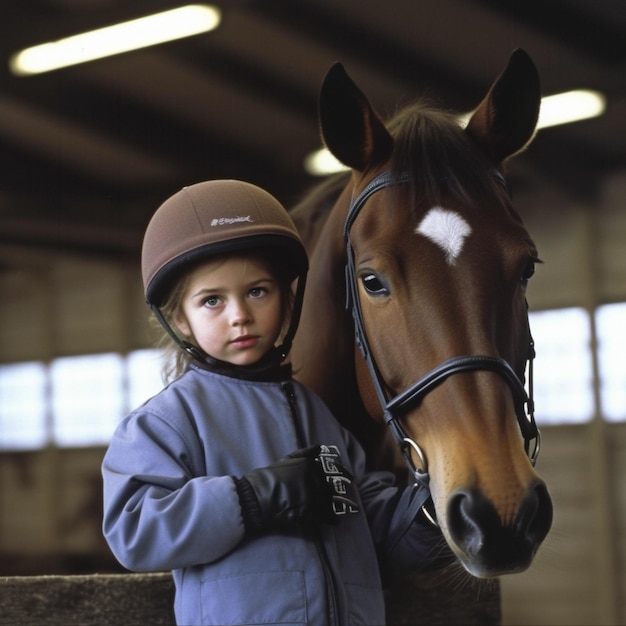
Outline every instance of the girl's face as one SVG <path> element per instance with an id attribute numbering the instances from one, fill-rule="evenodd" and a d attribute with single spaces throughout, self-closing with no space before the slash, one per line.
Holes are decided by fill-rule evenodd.
<path id="1" fill-rule="evenodd" d="M 210 261 L 197 267 L 189 276 L 186 290 L 183 295 L 180 307 L 174 321 L 183 334 L 212 357 L 237 365 L 249 365 L 258 361 L 275 345 L 281 332 L 283 308 L 281 287 L 265 263 L 257 259 L 237 256 L 217 261 Z"/>

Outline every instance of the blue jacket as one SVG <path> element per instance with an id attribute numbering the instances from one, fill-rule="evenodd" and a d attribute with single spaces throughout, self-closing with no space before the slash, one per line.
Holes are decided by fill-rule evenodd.
<path id="1" fill-rule="evenodd" d="M 104 534 L 115 556 L 126 568 L 136 571 L 172 570 L 176 586 L 175 615 L 180 625 L 213 624 L 223 626 L 231 624 L 384 625 L 384 608 L 379 565 L 423 568 L 431 563 L 435 546 L 441 542 L 441 533 L 412 522 L 425 495 L 412 486 L 398 491 L 391 473 L 366 473 L 364 454 L 354 437 L 339 425 L 320 398 L 290 378 L 276 382 L 255 382 L 230 377 L 193 366 L 185 374 L 120 422 L 103 462 L 104 494 Z M 241 476 L 251 469 L 270 465 L 297 449 L 317 444 L 337 445 L 342 463 L 354 476 L 361 512 L 342 516 L 337 525 L 322 525 L 316 538 L 297 531 L 246 537 L 239 501 L 232 476 Z"/>

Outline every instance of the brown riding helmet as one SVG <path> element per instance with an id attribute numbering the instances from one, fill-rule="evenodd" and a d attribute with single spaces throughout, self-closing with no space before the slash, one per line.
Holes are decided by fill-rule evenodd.
<path id="1" fill-rule="evenodd" d="M 236 180 L 213 180 L 185 187 L 164 202 L 158 209 L 149 223 L 144 238 L 142 252 L 142 274 L 146 300 L 154 308 L 162 305 L 181 273 L 197 262 L 216 255 L 232 252 L 261 250 L 277 260 L 289 279 L 300 278 L 302 283 L 308 268 L 307 255 L 293 222 L 284 208 L 271 194 L 252 184 Z"/>

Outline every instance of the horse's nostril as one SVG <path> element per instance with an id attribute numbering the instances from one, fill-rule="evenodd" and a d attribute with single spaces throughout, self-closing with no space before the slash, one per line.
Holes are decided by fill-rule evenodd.
<path id="1" fill-rule="evenodd" d="M 500 526 L 498 516 L 493 506 L 482 494 L 473 490 L 460 490 L 450 499 L 448 506 L 448 528 L 453 541 L 469 555 L 478 554 L 484 547 L 486 537 Z"/>
<path id="2" fill-rule="evenodd" d="M 515 520 L 515 528 L 518 535 L 523 536 L 531 543 L 538 544 L 545 538 L 551 526 L 553 511 L 552 503 L 546 487 L 544 483 L 538 483 L 528 494 L 520 506 L 518 513 Z"/>

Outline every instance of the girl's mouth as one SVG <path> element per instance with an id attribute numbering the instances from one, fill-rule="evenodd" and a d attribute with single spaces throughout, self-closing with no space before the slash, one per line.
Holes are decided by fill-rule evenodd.
<path id="1" fill-rule="evenodd" d="M 249 335 L 244 335 L 234 339 L 230 343 L 235 347 L 239 349 L 245 349 L 253 347 L 257 344 L 259 340 L 259 336 Z"/>

